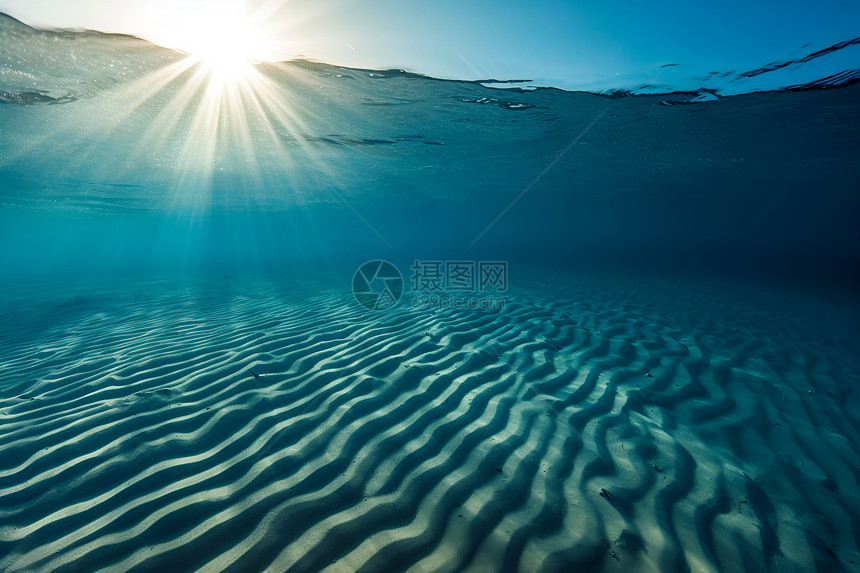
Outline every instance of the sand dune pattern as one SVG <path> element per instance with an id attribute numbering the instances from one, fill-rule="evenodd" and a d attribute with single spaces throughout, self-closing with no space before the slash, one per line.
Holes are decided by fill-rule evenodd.
<path id="1" fill-rule="evenodd" d="M 512 293 L 503 311 L 431 311 L 400 308 L 376 315 L 363 310 L 333 280 L 297 287 L 275 281 L 250 280 L 178 285 L 167 281 L 99 292 L 30 293 L 9 301 L 8 327 L 0 340 L 0 571 L 435 571 L 857 571 L 860 417 L 856 386 L 859 370 L 856 319 L 789 300 L 758 301 L 656 285 L 563 281 L 550 289 Z"/>

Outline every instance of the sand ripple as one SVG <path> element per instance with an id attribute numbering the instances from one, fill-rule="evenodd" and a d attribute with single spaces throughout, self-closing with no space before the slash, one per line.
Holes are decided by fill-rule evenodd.
<path id="1" fill-rule="evenodd" d="M 0 571 L 548 571 L 854 571 L 860 536 L 860 411 L 855 387 L 860 371 L 857 315 L 802 298 L 650 282 L 560 278 L 512 293 L 503 311 L 429 311 L 400 308 L 382 315 L 365 312 L 339 287 L 341 275 L 302 282 L 267 278 L 189 282 L 164 281 L 8 296 L 10 327 L 0 337 Z"/>

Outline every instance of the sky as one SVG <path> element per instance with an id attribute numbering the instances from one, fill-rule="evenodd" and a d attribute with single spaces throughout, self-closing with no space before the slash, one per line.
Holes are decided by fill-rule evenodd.
<path id="1" fill-rule="evenodd" d="M 860 35 L 860 3 L 856 0 L 782 1 L 728 0 L 705 2 L 670 0 L 654 3 L 629 0 L 605 1 L 549 0 L 513 1 L 499 0 L 203 0 L 0 0 L 0 11 L 36 27 L 88 29 L 133 34 L 162 45 L 192 51 L 201 36 L 208 36 L 208 44 L 230 45 L 222 39 L 241 36 L 253 44 L 254 58 L 280 60 L 302 57 L 349 67 L 400 68 L 436 77 L 463 79 L 529 79 L 539 84 L 571 89 L 606 89 L 610 87 L 659 81 L 658 73 L 694 76 L 714 72 L 743 72 L 776 61 L 801 57 L 811 52 Z M 826 74 L 860 66 L 857 49 L 844 53 Z"/>

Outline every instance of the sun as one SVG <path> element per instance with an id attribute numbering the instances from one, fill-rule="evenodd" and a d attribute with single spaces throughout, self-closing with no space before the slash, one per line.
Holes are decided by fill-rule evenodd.
<path id="1" fill-rule="evenodd" d="M 267 25 L 265 14 L 251 10 L 244 2 L 213 1 L 202 5 L 191 4 L 179 5 L 168 21 L 160 25 L 154 39 L 159 44 L 177 49 L 189 55 L 191 63 L 197 64 L 218 83 L 247 76 L 255 63 L 275 60 L 274 46 L 277 39 Z"/>
<path id="2" fill-rule="evenodd" d="M 200 15 L 199 20 L 192 29 L 186 30 L 182 43 L 182 49 L 190 54 L 212 76 L 213 80 L 224 81 L 247 76 L 253 64 L 269 58 L 264 40 L 258 31 L 253 30 L 250 22 L 235 10 L 226 10 Z"/>
<path id="3" fill-rule="evenodd" d="M 324 173 L 328 168 L 312 146 L 306 144 L 308 114 L 293 105 L 290 92 L 308 81 L 308 77 L 285 61 L 292 23 L 286 24 L 274 17 L 287 0 L 185 0 L 172 5 L 171 11 L 152 18 L 153 32 L 145 36 L 149 42 L 175 52 L 163 58 L 164 64 L 120 90 L 117 100 L 125 102 L 114 116 L 114 128 L 143 109 L 157 111 L 135 147 L 135 153 L 150 154 L 151 150 L 170 146 L 174 207 L 207 209 L 215 192 L 228 193 L 238 201 L 247 200 L 258 190 L 266 188 L 269 174 L 260 169 L 259 157 L 276 155 L 281 166 L 312 162 Z M 216 181 L 231 181 L 229 186 L 216 187 Z"/>

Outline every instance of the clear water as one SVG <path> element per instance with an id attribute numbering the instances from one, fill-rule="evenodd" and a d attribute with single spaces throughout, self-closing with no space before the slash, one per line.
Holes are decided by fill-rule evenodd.
<path id="1" fill-rule="evenodd" d="M 859 86 L 752 93 L 702 101 L 701 93 L 661 95 L 597 94 L 433 79 L 404 72 L 359 70 L 303 61 L 257 65 L 250 81 L 217 88 L 178 54 L 132 38 L 76 33 L 44 33 L 2 18 L 0 97 L 0 569 L 7 571 L 196 570 L 567 571 L 853 570 L 857 546 L 860 423 L 854 386 L 860 367 L 857 291 L 860 256 Z M 505 262 L 507 288 L 420 291 L 415 263 Z M 375 259 L 388 260 L 402 273 L 393 308 L 369 311 L 355 295 L 357 268 Z M 438 305 L 489 297 L 504 300 L 500 308 L 450 308 Z M 367 276 L 371 293 L 394 288 L 389 277 Z M 436 308 L 415 303 L 429 293 Z"/>

